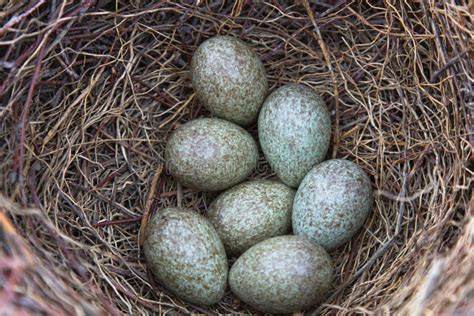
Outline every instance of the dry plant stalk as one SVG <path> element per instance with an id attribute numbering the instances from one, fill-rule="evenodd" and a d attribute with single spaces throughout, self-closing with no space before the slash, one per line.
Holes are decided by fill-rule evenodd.
<path id="1" fill-rule="evenodd" d="M 382 313 L 415 314 L 463 313 L 473 309 L 473 204 L 471 195 L 473 127 L 473 9 L 464 1 L 305 1 L 291 5 L 289 1 L 200 2 L 185 4 L 151 1 L 1 1 L 0 54 L 0 286 L 0 313 L 97 314 L 188 312 L 213 313 L 254 312 L 229 293 L 217 306 L 203 308 L 183 303 L 148 278 L 139 246 L 139 227 L 155 209 L 180 204 L 203 213 L 214 196 L 179 188 L 163 167 L 163 150 L 171 130 L 194 118 L 210 115 L 195 101 L 189 77 L 189 63 L 195 48 L 205 39 L 216 34 L 228 34 L 243 39 L 259 53 L 268 73 L 271 90 L 290 81 L 308 85 L 323 95 L 333 115 L 333 156 L 354 160 L 371 176 L 376 194 L 374 210 L 363 229 L 349 244 L 331 253 L 337 268 L 333 290 L 317 311 L 324 314 Z M 252 178 L 275 178 L 263 157 Z M 250 131 L 256 137 L 256 125 Z"/>

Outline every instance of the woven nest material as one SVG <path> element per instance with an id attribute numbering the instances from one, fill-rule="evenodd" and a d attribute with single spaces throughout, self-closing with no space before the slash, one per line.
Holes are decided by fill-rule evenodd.
<path id="1" fill-rule="evenodd" d="M 158 208 L 181 205 L 203 213 L 215 195 L 180 188 L 163 167 L 163 150 L 170 132 L 193 118 L 210 115 L 196 100 L 189 77 L 189 65 L 193 52 L 202 41 L 217 34 L 228 34 L 245 40 L 260 56 L 268 73 L 270 92 L 288 82 L 307 84 L 323 96 L 332 113 L 333 141 L 328 157 L 348 158 L 361 166 L 370 176 L 375 190 L 375 206 L 363 229 L 346 245 L 330 253 L 336 265 L 333 289 L 315 311 L 322 314 L 391 313 L 416 315 L 446 313 L 467 314 L 474 310 L 474 225 L 469 163 L 472 140 L 472 83 L 473 5 L 460 1 L 364 1 L 258 2 L 253 1 L 178 3 L 151 1 L 0 1 L 0 67 L 0 309 L 0 314 L 77 314 L 220 313 L 255 312 L 229 292 L 220 303 L 210 307 L 193 306 L 182 301 L 149 278 L 139 244 L 140 223 Z M 262 156 L 253 178 L 276 178 Z M 256 125 L 249 130 L 256 137 Z"/>

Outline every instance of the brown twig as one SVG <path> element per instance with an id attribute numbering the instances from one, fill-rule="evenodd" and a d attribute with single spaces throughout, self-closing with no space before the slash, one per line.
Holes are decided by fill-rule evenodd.
<path id="1" fill-rule="evenodd" d="M 332 158 L 335 158 L 336 156 L 339 144 L 339 138 L 340 130 L 339 132 L 340 118 L 339 93 L 339 90 L 336 82 L 335 75 L 331 62 L 331 59 L 325 42 L 322 37 L 321 32 L 315 19 L 312 10 L 311 12 L 309 1 L 305 0 L 304 4 L 309 17 L 314 28 L 314 33 L 310 33 L 317 41 L 321 49 L 327 66 L 330 72 L 333 88 L 335 107 L 335 117 L 334 126 L 333 143 L 333 147 Z"/>
<path id="2" fill-rule="evenodd" d="M 113 220 L 107 220 L 99 222 L 96 223 L 91 226 L 95 227 L 100 227 L 117 225 L 133 223 L 141 220 L 143 218 L 141 217 L 131 217 L 133 218 L 128 218 Z"/>
<path id="3" fill-rule="evenodd" d="M 32 77 L 26 100 L 23 106 L 22 112 L 19 125 L 19 138 L 17 147 L 18 155 L 18 168 L 16 172 L 19 180 L 20 188 L 24 187 L 23 169 L 25 156 L 25 138 L 28 118 L 33 99 L 35 88 L 40 76 L 42 62 L 44 55 L 46 47 L 42 46 L 39 53 L 35 67 L 34 73 Z M 25 206 L 27 203 L 26 196 L 22 193 L 22 201 Z"/>
<path id="4" fill-rule="evenodd" d="M 38 0 L 37 2 L 24 12 L 23 13 L 19 15 L 15 15 L 7 22 L 0 28 L 0 37 L 2 37 L 8 30 L 10 28 L 17 24 L 23 20 L 33 12 L 42 6 L 45 2 L 45 0 Z"/>
<path id="5" fill-rule="evenodd" d="M 141 219 L 141 223 L 139 235 L 139 245 L 143 245 L 145 234 L 146 228 L 150 219 L 152 215 L 152 207 L 153 203 L 157 197 L 156 192 L 161 174 L 163 170 L 163 165 L 159 164 L 156 168 L 155 172 L 152 179 L 149 192 L 148 197 L 146 201 L 145 208 L 143 215 Z"/>
<path id="6" fill-rule="evenodd" d="M 438 78 L 441 74 L 443 74 L 446 70 L 454 65 L 461 60 L 462 57 L 470 51 L 468 50 L 466 50 L 460 53 L 456 56 L 452 58 L 447 62 L 438 70 L 432 75 L 429 81 L 430 83 L 434 83 Z"/>

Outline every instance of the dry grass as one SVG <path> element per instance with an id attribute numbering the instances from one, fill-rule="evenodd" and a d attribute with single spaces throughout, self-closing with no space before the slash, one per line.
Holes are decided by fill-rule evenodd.
<path id="1" fill-rule="evenodd" d="M 187 304 L 172 296 L 148 278 L 137 240 L 143 213 L 179 203 L 204 213 L 213 196 L 180 188 L 163 169 L 163 149 L 170 131 L 194 117 L 210 115 L 195 100 L 189 78 L 188 66 L 194 50 L 205 39 L 216 34 L 231 34 L 244 40 L 260 54 L 268 73 L 271 91 L 284 83 L 296 81 L 310 86 L 322 94 L 332 112 L 334 140 L 330 156 L 348 158 L 358 163 L 371 176 L 376 193 L 374 211 L 360 233 L 348 244 L 330 254 L 336 263 L 334 290 L 316 311 L 328 314 L 379 313 L 467 313 L 473 310 L 474 284 L 474 226 L 469 159 L 472 149 L 472 81 L 473 5 L 458 1 L 393 1 L 385 2 L 317 1 L 289 6 L 275 1 L 253 4 L 249 2 L 181 4 L 140 1 L 33 1 L 29 4 L 3 0 L 0 34 L 0 192 L 0 314 L 18 312 L 64 314 L 179 312 L 252 312 L 229 293 L 220 304 L 205 309 Z M 275 177 L 262 157 L 254 178 Z"/>

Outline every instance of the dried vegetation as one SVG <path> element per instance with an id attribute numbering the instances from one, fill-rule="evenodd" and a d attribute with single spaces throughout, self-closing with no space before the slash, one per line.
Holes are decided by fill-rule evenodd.
<path id="1" fill-rule="evenodd" d="M 179 188 L 163 167 L 163 150 L 169 133 L 178 126 L 198 116 L 210 115 L 195 100 L 189 77 L 189 63 L 194 50 L 205 39 L 216 34 L 230 34 L 246 41 L 259 53 L 268 72 L 271 91 L 285 83 L 297 81 L 312 87 L 323 95 L 332 113 L 334 139 L 330 156 L 348 158 L 358 163 L 371 177 L 376 193 L 374 210 L 361 232 L 347 245 L 331 253 L 337 267 L 334 289 L 317 311 L 328 314 L 372 313 L 427 314 L 466 312 L 473 309 L 474 227 L 469 161 L 472 149 L 473 41 L 473 5 L 460 1 L 308 1 L 290 5 L 290 1 L 256 1 L 177 3 L 150 1 L 0 1 L 0 70 L 0 314 L 20 312 L 59 314 L 96 314 L 188 312 L 252 312 L 229 293 L 220 304 L 207 308 L 192 306 L 172 296 L 146 276 L 146 268 L 138 246 L 140 222 L 146 222 L 146 214 L 161 207 L 182 204 L 204 213 L 213 196 Z M 274 178 L 263 157 L 253 178 Z"/>

